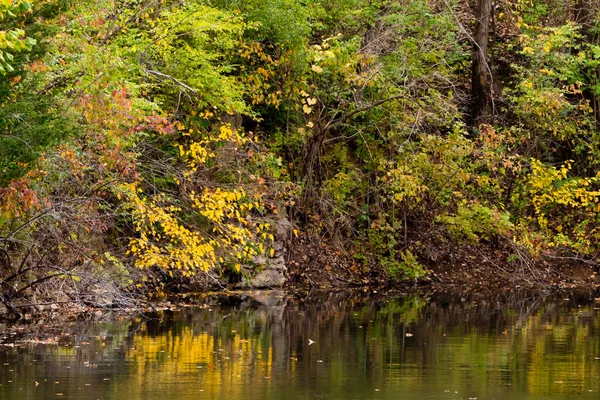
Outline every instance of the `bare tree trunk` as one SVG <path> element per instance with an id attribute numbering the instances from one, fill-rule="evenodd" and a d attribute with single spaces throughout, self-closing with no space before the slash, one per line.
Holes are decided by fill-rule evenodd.
<path id="1" fill-rule="evenodd" d="M 479 0 L 478 20 L 475 29 L 472 69 L 472 125 L 476 127 L 484 123 L 489 123 L 494 111 L 491 70 L 487 59 L 490 23 L 492 8 L 492 0 Z"/>
<path id="2" fill-rule="evenodd" d="M 594 30 L 596 22 L 596 15 L 598 8 L 598 0 L 578 0 L 574 12 L 574 20 L 581 28 L 581 32 L 588 43 L 597 44 L 598 37 Z M 586 90 L 584 96 L 588 98 L 592 106 L 596 125 L 596 127 L 600 129 L 600 99 L 593 90 Z M 596 68 L 594 72 L 593 82 L 589 82 L 594 85 L 597 85 L 600 78 L 600 69 Z"/>

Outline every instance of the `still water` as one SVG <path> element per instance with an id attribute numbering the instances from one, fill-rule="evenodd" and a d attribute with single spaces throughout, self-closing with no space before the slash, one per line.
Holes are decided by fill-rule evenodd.
<path id="1" fill-rule="evenodd" d="M 4 342 L 17 338 L 21 341 L 0 346 L 0 399 L 197 399 L 575 399 L 600 399 L 600 304 L 589 294 L 544 297 L 507 293 L 493 296 L 436 294 L 427 297 L 411 296 L 390 300 L 358 299 L 339 294 L 326 294 L 304 301 L 287 299 L 278 293 L 271 292 L 211 301 L 217 305 L 157 312 L 114 320 L 39 327 L 46 345 L 12 327 L 4 327 Z"/>

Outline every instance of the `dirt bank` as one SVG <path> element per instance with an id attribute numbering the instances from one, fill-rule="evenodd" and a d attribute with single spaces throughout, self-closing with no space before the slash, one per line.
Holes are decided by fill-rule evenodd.
<path id="1" fill-rule="evenodd" d="M 359 266 L 352 255 L 335 248 L 324 242 L 314 242 L 310 243 L 299 241 L 290 250 L 288 264 L 288 286 L 297 290 L 317 288 L 376 288 L 380 290 L 395 290 L 407 288 L 456 288 L 510 290 L 517 288 L 538 290 L 571 289 L 593 290 L 600 287 L 598 268 L 595 264 L 578 260 L 554 257 L 534 260 L 522 258 L 513 260 L 509 257 L 511 249 L 484 244 L 472 245 L 437 247 L 435 255 L 430 258 L 423 257 L 418 260 L 425 266 L 427 273 L 424 279 L 400 282 L 392 280 L 387 276 L 384 269 L 377 265 Z"/>

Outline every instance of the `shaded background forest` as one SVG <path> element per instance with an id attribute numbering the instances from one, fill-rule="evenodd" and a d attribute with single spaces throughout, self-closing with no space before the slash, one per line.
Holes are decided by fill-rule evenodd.
<path id="1" fill-rule="evenodd" d="M 1 0 L 0 63 L 0 253 L 2 296 L 7 304 L 47 297 L 93 304 L 108 290 L 125 298 L 139 293 L 160 296 L 169 282 L 185 282 L 197 288 L 209 285 L 223 276 L 251 275 L 286 247 L 290 269 L 306 261 L 293 255 L 325 247 L 340 269 L 363 278 L 390 282 L 426 278 L 435 265 L 458 263 L 468 269 L 481 263 L 508 274 L 518 271 L 534 276 L 555 263 L 577 263 L 595 266 L 599 243 L 600 181 L 598 4 L 593 0 L 561 1 L 465 1 L 253 0 L 221 0 L 41 1 Z"/>

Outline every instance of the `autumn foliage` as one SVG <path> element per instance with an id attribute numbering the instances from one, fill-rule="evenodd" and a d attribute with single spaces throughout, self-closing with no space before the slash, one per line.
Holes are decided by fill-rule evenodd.
<path id="1" fill-rule="evenodd" d="M 106 280 L 133 291 L 153 291 L 170 281 L 189 282 L 203 275 L 215 280 L 257 272 L 279 242 L 293 247 L 295 240 L 326 241 L 354 259 L 354 269 L 393 281 L 420 278 L 452 248 L 487 246 L 504 253 L 502 262 L 534 264 L 552 258 L 595 263 L 600 246 L 599 106 L 597 25 L 579 22 L 567 3 L 509 1 L 497 4 L 485 58 L 492 88 L 485 113 L 473 124 L 471 71 L 475 10 L 461 3 L 426 1 L 220 1 L 40 1 L 0 0 L 0 73 L 0 242 L 4 283 L 20 293 L 54 279 L 89 292 Z M 275 226 L 284 220 L 289 229 L 277 237 Z"/>

